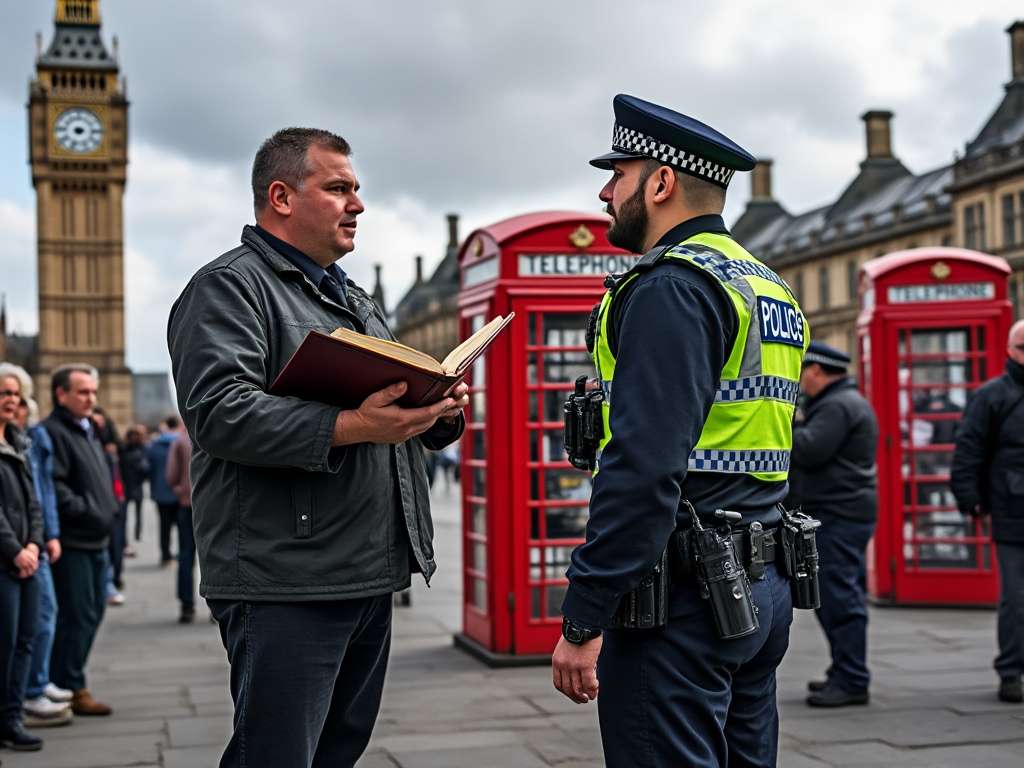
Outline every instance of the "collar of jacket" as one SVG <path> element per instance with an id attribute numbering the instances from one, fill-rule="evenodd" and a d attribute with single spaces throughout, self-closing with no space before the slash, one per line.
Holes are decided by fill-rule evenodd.
<path id="1" fill-rule="evenodd" d="M 655 247 L 666 245 L 676 245 L 698 234 L 705 233 L 723 234 L 731 237 L 731 234 L 725 224 L 722 216 L 715 214 L 708 214 L 691 218 L 673 227 L 660 238 Z"/>
<path id="2" fill-rule="evenodd" d="M 7 424 L 4 430 L 4 438 L 6 442 L 0 442 L 0 456 L 2 456 L 13 459 L 24 465 L 25 461 L 23 453 L 19 448 L 22 438 L 22 434 L 20 430 L 12 424 Z"/>
<path id="3" fill-rule="evenodd" d="M 815 396 L 809 400 L 808 404 L 816 403 L 823 399 L 829 395 L 844 389 L 856 388 L 856 384 L 851 377 L 842 377 L 829 384 L 820 392 Z"/>
<path id="4" fill-rule="evenodd" d="M 284 256 L 280 254 L 264 240 L 253 225 L 244 225 L 241 236 L 241 242 L 250 247 L 258 254 L 280 275 L 290 274 L 309 285 L 318 296 L 335 307 L 363 323 L 361 318 L 349 308 L 338 304 L 320 291 L 319 287 L 312 282 L 307 274 L 295 264 Z M 351 288 L 358 288 L 352 281 L 346 278 L 345 284 L 351 298 Z"/>
<path id="5" fill-rule="evenodd" d="M 68 425 L 73 427 L 76 431 L 84 436 L 89 437 L 89 434 L 82 426 L 79 419 L 72 414 L 65 406 L 56 405 L 53 410 L 54 415 L 59 419 Z"/>
<path id="6" fill-rule="evenodd" d="M 1024 386 L 1024 366 L 1010 359 L 1007 359 L 1005 369 L 1008 376 L 1018 384 Z"/>

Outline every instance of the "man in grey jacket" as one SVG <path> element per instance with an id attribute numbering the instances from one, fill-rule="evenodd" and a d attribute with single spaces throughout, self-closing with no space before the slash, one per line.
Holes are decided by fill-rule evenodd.
<path id="1" fill-rule="evenodd" d="M 336 261 L 353 250 L 358 215 L 364 211 L 347 141 L 326 131 L 294 128 L 280 131 L 263 143 L 254 161 L 252 182 L 257 225 L 243 228 L 241 245 L 199 269 L 171 310 L 168 336 L 179 407 L 194 446 L 192 469 L 194 525 L 202 578 L 200 588 L 217 620 L 231 666 L 231 691 L 235 703 L 234 732 L 220 766 L 352 766 L 366 747 L 378 711 L 390 641 L 391 593 L 409 587 L 412 571 L 429 578 L 435 569 L 424 448 L 437 449 L 461 436 L 466 387 L 428 408 L 404 409 L 394 403 L 406 389 L 402 382 L 369 396 L 358 408 L 346 409 L 266 392 L 308 331 L 330 332 L 341 326 L 382 338 L 392 338 L 385 320 L 369 295 L 347 278 Z"/>
<path id="2" fill-rule="evenodd" d="M 801 418 L 794 426 L 789 503 L 802 505 L 804 511 L 823 522 L 817 536 L 820 565 L 821 606 L 816 613 L 830 645 L 831 663 L 824 680 L 809 682 L 809 706 L 828 707 L 868 704 L 870 675 L 867 666 L 866 549 L 874 531 L 877 512 L 876 455 L 878 426 L 875 414 L 847 374 L 850 356 L 822 342 L 811 342 L 803 361 L 801 388 L 806 397 Z"/>

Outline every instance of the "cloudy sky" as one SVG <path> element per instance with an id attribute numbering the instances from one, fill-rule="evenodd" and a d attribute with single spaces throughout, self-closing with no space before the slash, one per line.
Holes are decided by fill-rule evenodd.
<path id="1" fill-rule="evenodd" d="M 1007 25 L 1023 15 L 1019 0 L 820 3 L 782 1 L 737 3 L 550 0 L 416 2 L 320 0 L 174 0 L 101 0 L 104 38 L 120 38 L 120 60 L 131 102 L 129 183 L 126 198 L 126 286 L 129 365 L 139 371 L 167 370 L 164 330 L 168 308 L 194 269 L 233 246 L 252 215 L 248 179 L 250 161 L 261 140 L 281 126 L 306 125 L 330 128 L 350 140 L 367 207 L 359 228 L 358 247 L 342 264 L 355 280 L 372 287 L 372 263 L 383 262 L 386 297 L 391 306 L 411 285 L 413 254 L 422 253 L 431 271 L 446 244 L 445 212 L 462 214 L 462 234 L 507 216 L 547 208 L 599 211 L 596 194 L 605 179 L 585 162 L 610 144 L 612 95 L 624 91 L 676 108 L 714 125 L 758 156 L 773 158 L 775 196 L 794 213 L 836 198 L 865 155 L 861 113 L 870 107 L 894 110 L 894 150 L 907 166 L 918 173 L 948 163 L 997 106 L 1010 73 Z M 0 291 L 6 292 L 10 326 L 20 332 L 36 331 L 34 194 L 26 161 L 26 95 L 34 61 L 36 32 L 52 38 L 53 0 L 3 0 L 4 23 L 0 28 Z M 740 174 L 731 189 L 726 221 L 738 217 L 749 195 L 749 181 Z"/>

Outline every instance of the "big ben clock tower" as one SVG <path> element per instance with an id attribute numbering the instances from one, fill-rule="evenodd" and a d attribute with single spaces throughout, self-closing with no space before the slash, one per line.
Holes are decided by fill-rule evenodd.
<path id="1" fill-rule="evenodd" d="M 101 37 L 99 0 L 56 0 L 54 39 L 37 58 L 35 78 L 31 81 L 28 106 L 31 174 L 37 197 L 38 285 L 39 329 L 36 391 L 44 415 L 50 407 L 49 371 L 65 362 L 86 362 L 100 371 L 100 402 L 122 428 L 132 420 L 132 377 L 125 364 L 123 264 L 123 202 L 127 162 L 127 102 L 116 59 L 109 53 Z"/>

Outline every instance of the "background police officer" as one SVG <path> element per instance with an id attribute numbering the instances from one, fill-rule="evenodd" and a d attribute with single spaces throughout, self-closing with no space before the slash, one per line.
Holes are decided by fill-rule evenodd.
<path id="1" fill-rule="evenodd" d="M 826 707 L 867 704 L 870 678 L 866 660 L 867 638 L 866 579 L 865 560 L 866 548 L 874 532 L 877 510 L 876 459 L 878 424 L 870 404 L 860 395 L 853 380 L 846 375 L 850 356 L 821 342 L 813 341 L 804 359 L 801 386 L 807 398 L 793 435 L 790 505 L 802 505 L 803 510 L 823 523 L 816 538 L 820 560 L 821 606 L 816 613 L 830 646 L 831 662 L 824 680 L 809 682 L 808 705 Z"/>
<path id="2" fill-rule="evenodd" d="M 740 639 L 720 640 L 696 578 L 680 579 L 670 589 L 667 625 L 652 630 L 608 629 L 622 595 L 635 588 L 658 561 L 676 530 L 690 525 L 681 501 L 689 500 L 709 525 L 716 508 L 741 512 L 744 526 L 756 522 L 770 531 L 779 524 L 777 505 L 786 496 L 792 412 L 808 329 L 786 284 L 732 240 L 721 218 L 727 184 L 736 170 L 752 170 L 756 160 L 728 138 L 696 120 L 634 97 L 616 96 L 613 150 L 591 163 L 614 174 L 599 194 L 614 220 L 607 237 L 616 246 L 647 255 L 604 298 L 597 321 L 594 356 L 607 398 L 606 432 L 593 489 L 585 543 L 574 551 L 563 609 L 563 636 L 553 654 L 553 683 L 580 704 L 597 697 L 606 763 L 610 766 L 774 766 L 777 750 L 775 671 L 788 646 L 791 606 L 788 582 L 770 564 L 752 585 L 753 601 L 759 610 L 760 629 Z"/>

